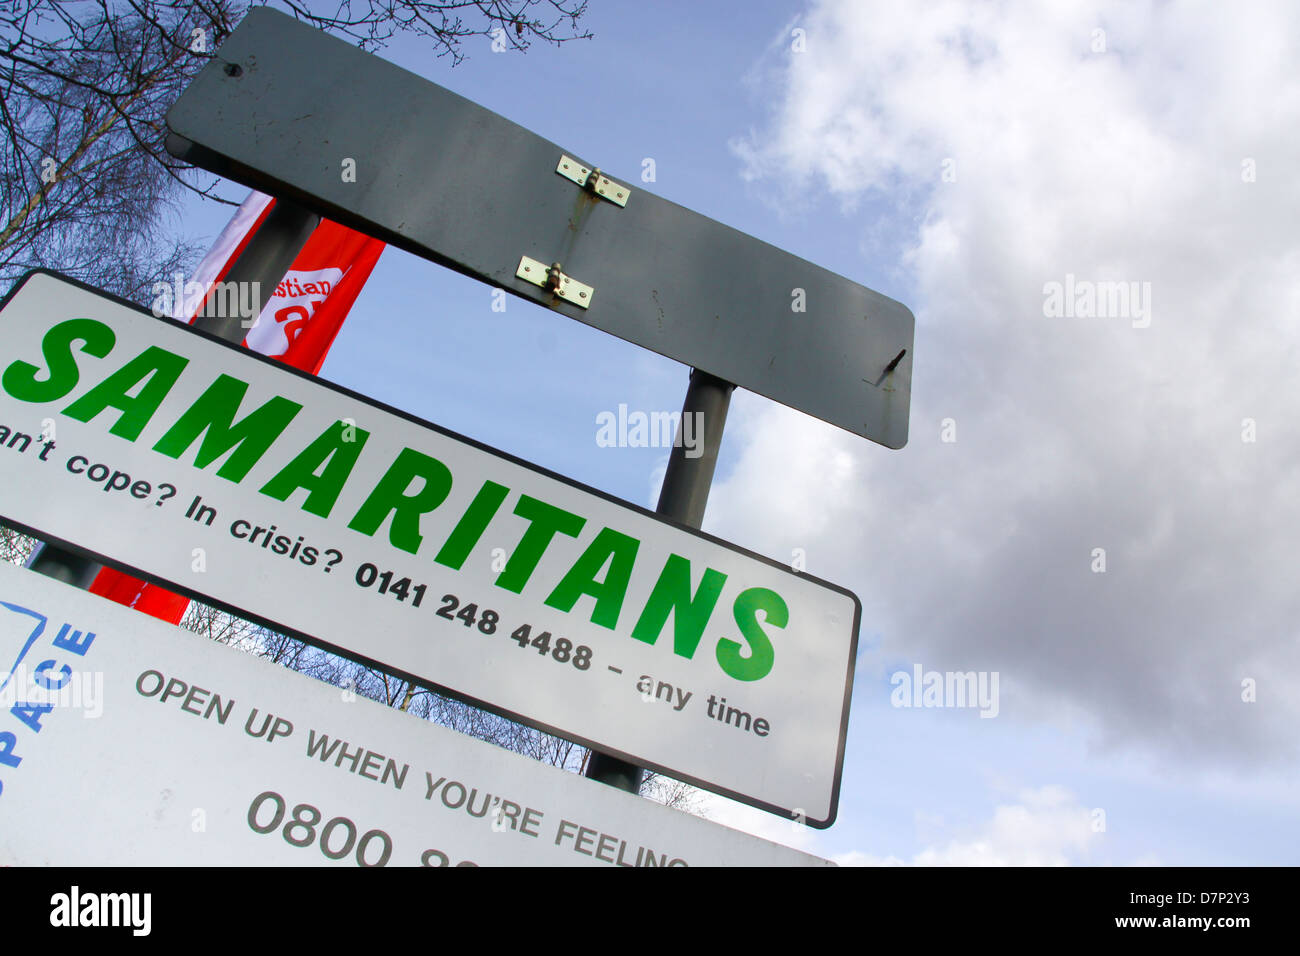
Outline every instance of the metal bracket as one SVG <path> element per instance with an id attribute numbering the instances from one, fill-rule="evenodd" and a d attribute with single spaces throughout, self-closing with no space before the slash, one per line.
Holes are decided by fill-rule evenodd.
<path id="1" fill-rule="evenodd" d="M 550 289 L 557 297 L 583 308 L 589 307 L 594 293 L 593 288 L 562 273 L 561 263 L 556 262 L 549 267 L 544 263 L 527 256 L 522 256 L 516 272 L 517 277 L 545 289 Z"/>
<path id="2" fill-rule="evenodd" d="M 563 154 L 555 171 L 559 174 L 620 207 L 625 207 L 631 189 L 610 179 L 597 168 L 590 168 Z"/>

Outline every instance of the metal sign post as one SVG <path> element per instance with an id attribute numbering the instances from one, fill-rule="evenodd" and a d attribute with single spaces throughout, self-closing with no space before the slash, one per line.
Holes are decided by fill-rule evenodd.
<path id="1" fill-rule="evenodd" d="M 700 528 L 732 388 L 745 387 L 888 447 L 899 448 L 907 441 L 914 319 L 906 307 L 861 285 L 622 181 L 589 161 L 458 95 L 270 9 L 252 10 L 168 113 L 169 151 L 197 165 L 304 205 L 387 242 L 688 365 L 694 370 L 683 413 L 704 412 L 706 452 L 697 460 L 674 447 L 656 513 L 686 526 Z M 587 773 L 633 791 L 642 777 L 636 763 L 594 752 Z"/>
<path id="2" fill-rule="evenodd" d="M 685 456 L 685 442 L 674 443 L 655 512 L 693 528 L 701 528 L 719 452 L 733 386 L 699 370 L 693 370 L 683 406 L 681 422 L 688 421 L 688 415 L 699 414 L 703 427 L 701 454 L 694 458 Z M 588 762 L 587 776 L 627 791 L 637 793 L 644 778 L 643 768 L 594 750 Z"/>

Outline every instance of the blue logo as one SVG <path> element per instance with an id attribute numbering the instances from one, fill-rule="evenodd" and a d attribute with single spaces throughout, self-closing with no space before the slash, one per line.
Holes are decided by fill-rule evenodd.
<path id="1" fill-rule="evenodd" d="M 13 661 L 11 665 L 3 672 L 3 676 L 0 680 L 0 692 L 4 689 L 34 644 L 44 631 L 48 618 L 44 615 L 16 604 L 0 601 L 0 606 L 18 614 L 23 615 L 36 621 L 33 627 L 30 621 L 12 623 L 18 624 L 20 634 L 29 629 L 30 631 Z"/>

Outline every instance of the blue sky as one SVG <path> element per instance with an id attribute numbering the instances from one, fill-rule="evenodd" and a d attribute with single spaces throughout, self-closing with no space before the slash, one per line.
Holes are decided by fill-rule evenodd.
<path id="1" fill-rule="evenodd" d="M 1295 12 L 1261 2 L 1226 24 L 1212 11 L 1143 4 L 1077 4 L 1051 11 L 989 5 L 753 2 L 741 5 L 593 1 L 583 22 L 595 39 L 498 55 L 476 39 L 458 68 L 403 40 L 381 54 L 553 140 L 611 173 L 903 301 L 918 315 L 911 442 L 893 452 L 746 393 L 734 400 L 705 529 L 782 561 L 804 548 L 810 572 L 856 591 L 865 608 L 839 820 L 820 834 L 710 796 L 703 809 L 715 819 L 849 863 L 1297 864 L 1297 647 L 1293 536 L 1300 523 L 1293 391 L 1280 384 L 1297 358 L 1297 242 Z M 323 377 L 636 503 L 653 507 L 666 450 L 597 447 L 596 416 L 604 410 L 678 410 L 688 369 L 515 298 L 494 313 L 489 287 L 392 248 L 385 252 L 322 370 Z M 985 720 L 973 709 L 892 707 L 890 677 L 919 663 L 927 670 L 999 673 L 999 715 Z M 1149 314 L 1052 316 L 1046 288 L 1069 277 L 1133 283 Z M 227 209 L 192 204 L 185 230 L 210 240 L 226 222 Z M 644 158 L 655 160 L 656 182 L 639 183 Z M 1242 680 L 1255 681 L 1257 701 L 1242 701 Z"/>

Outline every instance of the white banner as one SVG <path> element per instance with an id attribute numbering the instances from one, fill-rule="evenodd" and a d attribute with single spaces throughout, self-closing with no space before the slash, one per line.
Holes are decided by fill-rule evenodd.
<path id="1" fill-rule="evenodd" d="M 826 861 L 648 801 L 387 708 L 29 571 L 0 562 L 0 853 L 0 865 L 543 865 L 547 866 L 824 865 Z"/>
<path id="2" fill-rule="evenodd" d="M 828 826 L 835 816 L 860 609 L 851 593 L 252 354 L 52 275 L 30 276 L 0 312 L 0 516 L 47 538 L 81 547 L 126 569 L 581 742 L 814 826 Z"/>

